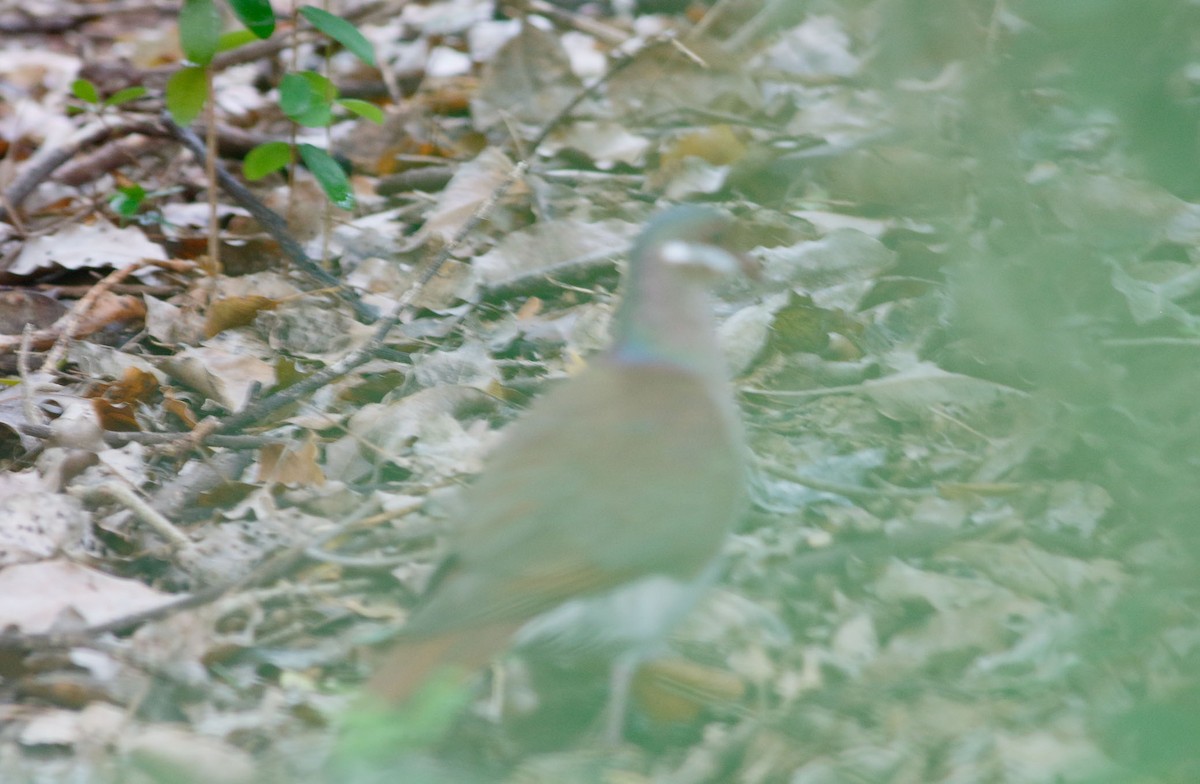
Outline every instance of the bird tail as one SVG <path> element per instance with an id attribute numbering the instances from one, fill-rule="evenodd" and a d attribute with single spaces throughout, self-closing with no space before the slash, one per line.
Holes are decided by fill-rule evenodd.
<path id="1" fill-rule="evenodd" d="M 420 688 L 442 670 L 450 671 L 464 680 L 480 669 L 507 647 L 520 622 L 504 621 L 414 638 L 402 638 L 384 657 L 367 684 L 367 694 L 393 705 L 401 705 L 408 701 Z"/>

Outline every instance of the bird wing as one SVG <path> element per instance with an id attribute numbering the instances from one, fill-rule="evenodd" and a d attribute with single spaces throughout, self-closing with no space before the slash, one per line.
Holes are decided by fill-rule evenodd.
<path id="1" fill-rule="evenodd" d="M 744 471 L 736 420 L 726 391 L 689 372 L 667 365 L 629 365 L 599 360 L 576 379 L 544 395 L 508 432 L 479 481 L 468 490 L 454 548 L 455 565 L 436 588 L 428 605 L 414 616 L 411 628 L 418 633 L 439 632 L 487 620 L 530 617 L 575 596 L 598 592 L 651 573 L 689 577 L 715 556 L 743 501 Z"/>

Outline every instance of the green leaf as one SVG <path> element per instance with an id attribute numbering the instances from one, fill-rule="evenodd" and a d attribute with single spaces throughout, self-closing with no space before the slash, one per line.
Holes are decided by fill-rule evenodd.
<path id="1" fill-rule="evenodd" d="M 259 39 L 269 38 L 275 29 L 275 17 L 269 0 L 229 0 L 229 4 L 240 21 Z"/>
<path id="2" fill-rule="evenodd" d="M 218 44 L 218 51 L 222 52 L 231 50 L 255 41 L 259 40 L 257 36 L 249 30 L 245 29 L 238 29 L 222 34 Z"/>
<path id="3" fill-rule="evenodd" d="M 185 55 L 193 64 L 204 66 L 210 62 L 217 51 L 221 32 L 221 19 L 214 0 L 185 0 L 179 16 L 180 41 Z"/>
<path id="4" fill-rule="evenodd" d="M 188 125 L 199 115 L 207 97 L 207 88 L 206 69 L 196 66 L 189 66 L 180 69 L 168 79 L 166 90 L 166 105 L 175 122 L 182 126 Z"/>
<path id="5" fill-rule="evenodd" d="M 279 87 L 279 103 L 282 110 L 290 117 L 306 112 L 312 104 L 314 99 L 313 90 L 308 80 L 298 73 L 287 73 L 282 77 Z"/>
<path id="6" fill-rule="evenodd" d="M 77 98 L 89 104 L 97 104 L 99 101 L 99 96 L 95 85 L 91 82 L 85 79 L 75 79 L 71 85 L 71 92 Z"/>
<path id="7" fill-rule="evenodd" d="M 134 86 L 120 90 L 108 98 L 104 102 L 104 106 L 116 106 L 136 99 L 146 94 L 147 88 L 140 86 Z"/>
<path id="8" fill-rule="evenodd" d="M 326 127 L 332 123 L 332 101 L 337 95 L 336 87 L 325 77 L 310 71 L 286 74 L 280 82 L 280 105 L 285 114 L 296 123 L 306 127 Z"/>
<path id="9" fill-rule="evenodd" d="M 309 144 L 298 144 L 299 153 L 305 165 L 317 180 L 329 199 L 336 206 L 348 210 L 356 206 L 348 177 L 339 164 L 324 150 Z"/>
<path id="10" fill-rule="evenodd" d="M 330 80 L 312 71 L 302 71 L 285 74 L 280 83 L 280 105 L 285 111 L 300 113 L 307 110 L 314 102 L 331 102 L 337 95 L 337 89 Z"/>
<path id="11" fill-rule="evenodd" d="M 358 30 L 353 24 L 326 11 L 312 6 L 305 6 L 300 9 L 301 15 L 318 30 L 342 44 L 348 50 L 372 67 L 377 66 L 372 45 Z"/>
<path id="12" fill-rule="evenodd" d="M 109 203 L 114 212 L 125 218 L 130 218 L 136 215 L 146 197 L 146 191 L 139 185 L 134 185 L 117 188 L 117 192 L 110 197 Z"/>
<path id="13" fill-rule="evenodd" d="M 336 102 L 359 117 L 362 117 L 378 124 L 382 123 L 384 119 L 383 111 L 377 106 L 369 102 L 357 99 L 340 99 Z"/>
<path id="14" fill-rule="evenodd" d="M 289 165 L 291 161 L 291 146 L 285 142 L 273 141 L 257 145 L 247 154 L 243 163 L 243 172 L 247 179 L 254 181 L 258 180 Z"/>
<path id="15" fill-rule="evenodd" d="M 314 93 L 322 100 L 330 102 L 336 98 L 338 94 L 338 90 L 332 81 L 318 73 L 310 70 L 298 72 L 300 76 L 308 81 Z"/>

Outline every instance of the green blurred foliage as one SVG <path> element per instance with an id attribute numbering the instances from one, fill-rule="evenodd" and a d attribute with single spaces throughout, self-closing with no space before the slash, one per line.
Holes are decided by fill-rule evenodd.
<path id="1" fill-rule="evenodd" d="M 1118 505 L 1102 546 L 1120 555 L 1135 579 L 1118 612 L 1089 619 L 1091 637 L 1080 647 L 1082 692 L 1090 696 L 1089 717 L 1112 757 L 1129 768 L 1131 781 L 1200 781 L 1195 739 L 1200 737 L 1200 651 L 1185 645 L 1170 653 L 1165 641 L 1196 628 L 1195 609 L 1200 598 L 1200 481 L 1200 412 L 1195 393 L 1200 377 L 1200 301 L 1191 282 L 1200 254 L 1196 200 L 1200 195 L 1200 86 L 1194 64 L 1200 51 L 1200 5 L 1186 0 L 1023 0 L 1002 4 L 962 0 L 885 0 L 870 81 L 898 102 L 896 135 L 913 148 L 953 166 L 969 166 L 975 208 L 929 215 L 948 243 L 945 327 L 927 351 L 940 364 L 1027 389 L 1057 413 L 1027 470 L 1030 479 L 1076 477 L 1102 484 Z M 948 100 L 946 91 L 921 91 L 902 86 L 902 80 L 931 82 L 960 67 L 959 101 Z"/>

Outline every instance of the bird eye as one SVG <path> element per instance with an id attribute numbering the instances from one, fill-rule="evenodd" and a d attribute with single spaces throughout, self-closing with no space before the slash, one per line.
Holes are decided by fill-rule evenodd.
<path id="1" fill-rule="evenodd" d="M 659 257 L 664 263 L 680 270 L 690 277 L 706 279 L 730 276 L 738 272 L 741 267 L 737 257 L 722 248 L 705 243 L 674 240 L 664 243 L 659 250 Z"/>
<path id="2" fill-rule="evenodd" d="M 668 264 L 675 264 L 680 265 L 689 263 L 694 255 L 693 246 L 689 243 L 677 240 L 673 240 L 665 243 L 660 247 L 659 254 L 661 259 Z"/>

